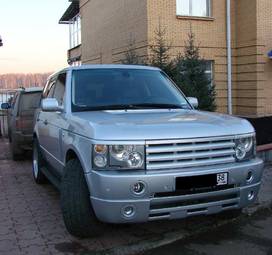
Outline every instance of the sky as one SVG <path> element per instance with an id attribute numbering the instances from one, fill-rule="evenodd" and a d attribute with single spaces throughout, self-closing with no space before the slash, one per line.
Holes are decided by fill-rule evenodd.
<path id="1" fill-rule="evenodd" d="M 69 5 L 68 0 L 0 0 L 0 33 L 4 45 L 0 49 L 0 74 L 13 73 L 26 73 L 53 72 L 67 66 L 67 51 L 69 43 L 69 30 L 68 25 L 61 25 L 57 23 Z"/>

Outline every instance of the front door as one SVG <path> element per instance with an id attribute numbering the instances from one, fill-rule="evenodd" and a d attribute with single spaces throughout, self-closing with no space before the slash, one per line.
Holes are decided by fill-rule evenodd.
<path id="1" fill-rule="evenodd" d="M 62 133 L 66 125 L 65 112 L 45 112 L 41 111 L 39 118 L 42 119 L 41 124 L 43 127 L 41 131 L 43 130 L 42 134 L 38 134 L 42 137 L 42 144 L 45 155 L 48 162 L 54 169 L 59 177 L 61 177 L 64 164 L 63 165 L 62 152 Z M 48 97 L 56 98 L 60 106 L 64 106 L 65 91 L 66 77 L 66 73 L 60 73 L 56 79 L 52 88 L 52 92 L 48 94 Z"/>

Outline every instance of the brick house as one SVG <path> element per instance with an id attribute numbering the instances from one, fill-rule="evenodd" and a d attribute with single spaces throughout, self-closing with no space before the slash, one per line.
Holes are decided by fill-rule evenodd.
<path id="1" fill-rule="evenodd" d="M 71 4 L 62 17 L 60 23 L 70 25 L 70 48 L 68 52 L 68 60 L 69 64 L 110 63 L 120 63 L 129 45 L 133 41 L 138 54 L 142 56 L 147 56 L 150 50 L 149 46 L 154 43 L 155 31 L 160 24 L 166 28 L 166 38 L 172 46 L 171 55 L 175 55 L 179 52 L 183 52 L 185 42 L 191 26 L 196 37 L 196 41 L 200 46 L 200 53 L 207 61 L 207 75 L 211 75 L 216 86 L 218 111 L 227 112 L 228 95 L 227 40 L 227 0 L 70 0 Z M 232 105 L 234 114 L 250 116 L 272 115 L 272 60 L 267 56 L 272 48 L 272 0 L 230 0 L 231 4 L 230 14 L 231 18 L 232 82 Z"/>

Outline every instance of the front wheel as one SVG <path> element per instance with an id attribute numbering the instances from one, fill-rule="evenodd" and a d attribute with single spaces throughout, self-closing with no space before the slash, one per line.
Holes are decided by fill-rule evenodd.
<path id="1" fill-rule="evenodd" d="M 41 153 L 40 150 L 39 144 L 36 138 L 34 138 L 33 145 L 33 152 L 32 167 L 33 177 L 36 183 L 38 184 L 42 184 L 47 183 L 47 179 L 45 175 L 44 175 L 42 171 L 42 167 L 44 167 L 44 161 Z"/>
<path id="2" fill-rule="evenodd" d="M 63 215 L 64 222 L 67 229 L 70 234 L 82 238 L 87 238 L 85 237 L 95 236 L 101 233 L 102 229 L 102 224 L 97 219 L 91 205 L 89 189 L 88 189 L 82 167 L 78 159 L 71 159 L 66 165 L 64 169 L 64 175 L 62 179 L 61 190 L 61 207 Z"/>

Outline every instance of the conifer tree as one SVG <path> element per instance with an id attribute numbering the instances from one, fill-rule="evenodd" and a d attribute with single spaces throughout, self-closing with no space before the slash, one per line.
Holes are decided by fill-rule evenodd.
<path id="1" fill-rule="evenodd" d="M 216 94 L 215 87 L 211 80 L 209 80 L 205 72 L 206 68 L 206 61 L 200 57 L 199 47 L 195 45 L 195 37 L 192 31 L 188 35 L 188 40 L 185 44 L 184 54 L 179 54 L 175 60 L 175 70 L 173 79 L 185 94 L 188 97 L 196 97 L 199 102 L 199 109 L 207 111 L 216 111 L 216 102 L 215 104 Z"/>
<path id="2" fill-rule="evenodd" d="M 141 57 L 138 54 L 135 48 L 135 40 L 133 41 L 131 41 L 128 47 L 126 52 L 125 53 L 125 57 L 122 61 L 122 64 L 133 65 L 141 65 L 145 64 L 145 63 Z"/>
<path id="3" fill-rule="evenodd" d="M 173 75 L 174 67 L 173 62 L 170 55 L 171 45 L 167 44 L 165 36 L 166 34 L 166 28 L 162 28 L 161 24 L 159 22 L 159 27 L 154 31 L 155 35 L 155 37 L 154 44 L 150 46 L 151 54 L 150 53 L 149 64 L 152 66 L 158 67 L 168 74 L 171 78 Z"/>

